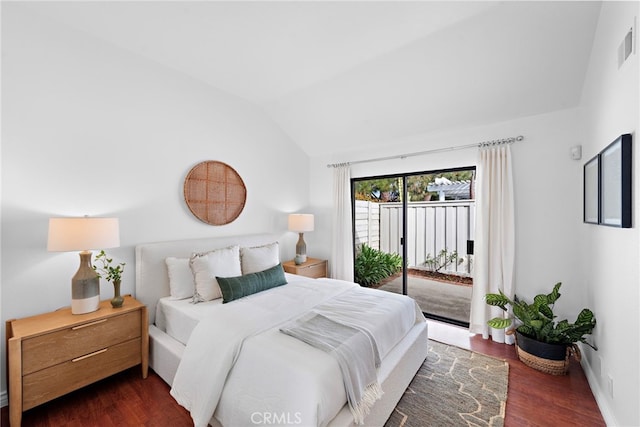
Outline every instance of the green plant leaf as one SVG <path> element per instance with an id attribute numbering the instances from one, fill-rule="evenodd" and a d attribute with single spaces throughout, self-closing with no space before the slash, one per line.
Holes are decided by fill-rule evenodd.
<path id="1" fill-rule="evenodd" d="M 538 331 L 537 332 L 537 338 L 542 340 L 544 342 L 553 342 L 548 340 L 553 336 L 553 323 L 550 321 L 544 324 L 542 328 Z M 549 337 L 547 338 L 545 340 L 545 337 Z"/>
<path id="2" fill-rule="evenodd" d="M 379 251 L 364 244 L 359 247 L 354 265 L 355 277 L 355 282 L 363 286 L 368 287 L 372 286 L 378 283 L 382 280 L 400 271 L 402 267 L 402 257 L 397 254 L 391 254 Z"/>
<path id="3" fill-rule="evenodd" d="M 542 329 L 544 325 L 544 322 L 540 320 L 534 319 L 535 320 L 531 320 L 529 323 L 532 328 L 537 331 Z"/>
<path id="4" fill-rule="evenodd" d="M 551 293 L 547 295 L 548 302 L 549 304 L 553 304 L 559 299 L 561 295 L 559 292 L 559 290 L 561 286 L 561 282 L 557 282 L 559 283 L 556 283 Z"/>
<path id="5" fill-rule="evenodd" d="M 486 323 L 491 327 L 497 329 L 504 329 L 508 327 L 512 324 L 512 319 L 508 319 L 497 317 L 492 319 L 491 319 Z"/>
<path id="6" fill-rule="evenodd" d="M 519 332 L 523 334 L 528 336 L 533 337 L 535 336 L 535 331 L 528 325 L 520 325 L 517 329 Z"/>
<path id="7" fill-rule="evenodd" d="M 121 263 L 114 267 L 110 264 L 113 262 L 113 258 L 108 258 L 104 250 L 101 250 L 96 256 L 95 261 L 100 264 L 100 266 L 92 265 L 93 270 L 96 271 L 97 276 L 106 280 L 110 282 L 119 281 L 124 271 L 125 263 Z"/>
<path id="8" fill-rule="evenodd" d="M 521 320 L 523 323 L 528 324 L 535 318 L 535 311 L 530 308 L 526 303 L 520 301 L 512 305 L 512 309 L 515 317 Z"/>
<path id="9" fill-rule="evenodd" d="M 521 323 L 517 328 L 518 331 L 539 341 L 550 343 L 572 344 L 578 342 L 582 342 L 596 350 L 595 346 L 586 341 L 585 335 L 591 334 L 596 324 L 596 320 L 592 311 L 585 308 L 579 314 L 574 324 L 565 319 L 556 323 L 552 307 L 561 295 L 559 291 L 561 286 L 561 281 L 554 285 L 552 292 L 546 295 L 542 294 L 535 296 L 531 305 L 516 295 L 511 302 L 501 291 L 497 294 L 487 294 L 485 297 L 487 304 L 506 308 L 507 303 L 511 305 L 514 317 Z M 490 320 L 496 325 L 492 327 L 504 327 L 505 319 L 498 318 Z"/>
<path id="10" fill-rule="evenodd" d="M 488 305 L 497 306 L 503 309 L 504 310 L 506 310 L 506 305 L 510 303 L 510 300 L 503 294 L 491 294 L 491 293 L 485 295 L 485 300 Z"/>
<path id="11" fill-rule="evenodd" d="M 534 298 L 534 305 L 536 305 L 536 307 L 545 306 L 549 304 L 548 300 L 546 295 L 539 294 L 541 295 L 536 295 Z"/>
<path id="12" fill-rule="evenodd" d="M 590 325 L 595 326 L 596 321 L 595 320 L 593 312 L 591 310 L 584 308 L 579 314 L 577 318 L 575 323 L 579 325 L 585 324 L 589 324 Z"/>
<path id="13" fill-rule="evenodd" d="M 441 270 L 450 264 L 454 264 L 459 265 L 463 260 L 454 249 L 450 254 L 447 249 L 443 248 L 435 257 L 430 254 L 432 253 L 427 254 L 424 264 L 429 270 L 437 272 Z"/>
<path id="14" fill-rule="evenodd" d="M 559 322 L 558 322 L 555 328 L 555 330 L 560 331 L 558 332 L 563 332 L 573 326 L 565 319 Z"/>
<path id="15" fill-rule="evenodd" d="M 555 317 L 554 316 L 552 309 L 549 306 L 545 305 L 542 305 L 538 307 L 538 311 L 545 317 L 550 320 L 551 320 Z"/>

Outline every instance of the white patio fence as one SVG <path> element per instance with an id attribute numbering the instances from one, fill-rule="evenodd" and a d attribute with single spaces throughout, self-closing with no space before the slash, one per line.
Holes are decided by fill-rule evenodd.
<path id="1" fill-rule="evenodd" d="M 408 218 L 406 243 L 408 252 L 406 263 L 408 267 L 423 268 L 428 254 L 435 258 L 442 249 L 446 249 L 449 253 L 456 251 L 464 260 L 462 264 L 448 266 L 447 271 L 462 274 L 469 274 L 471 266 L 466 255 L 467 241 L 474 238 L 475 200 L 453 201 L 408 202 Z M 402 203 L 377 203 L 357 200 L 355 208 L 355 231 L 356 247 L 365 242 L 368 246 L 390 253 L 401 253 L 400 238 L 402 234 Z"/>

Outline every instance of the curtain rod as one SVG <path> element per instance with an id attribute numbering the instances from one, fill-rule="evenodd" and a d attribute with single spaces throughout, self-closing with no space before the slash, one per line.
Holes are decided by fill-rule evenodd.
<path id="1" fill-rule="evenodd" d="M 476 147 L 483 147 L 504 144 L 509 144 L 520 141 L 521 141 L 525 138 L 521 134 L 520 136 L 487 141 L 459 146 L 448 147 L 398 155 L 388 156 L 355 161 L 329 164 L 327 164 L 327 168 L 332 168 L 349 165 L 397 159 L 404 159 L 410 157 L 436 153 L 452 151 Z"/>

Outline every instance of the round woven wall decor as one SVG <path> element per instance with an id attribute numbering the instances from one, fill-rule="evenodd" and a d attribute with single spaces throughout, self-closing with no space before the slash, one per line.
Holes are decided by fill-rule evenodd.
<path id="1" fill-rule="evenodd" d="M 246 189 L 243 181 L 237 172 L 227 164 L 217 161 L 205 161 L 196 165 L 189 171 L 184 184 L 184 195 L 186 203 L 192 213 L 200 220 L 211 225 L 222 225 L 230 223 L 238 217 L 244 208 L 246 197 Z"/>

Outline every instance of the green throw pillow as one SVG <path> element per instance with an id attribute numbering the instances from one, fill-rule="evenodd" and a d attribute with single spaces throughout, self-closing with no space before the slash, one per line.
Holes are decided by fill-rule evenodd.
<path id="1" fill-rule="evenodd" d="M 223 304 L 252 294 L 253 294 L 279 286 L 287 284 L 282 265 L 279 264 L 266 270 L 235 277 L 216 277 L 222 293 L 223 299 Z"/>

